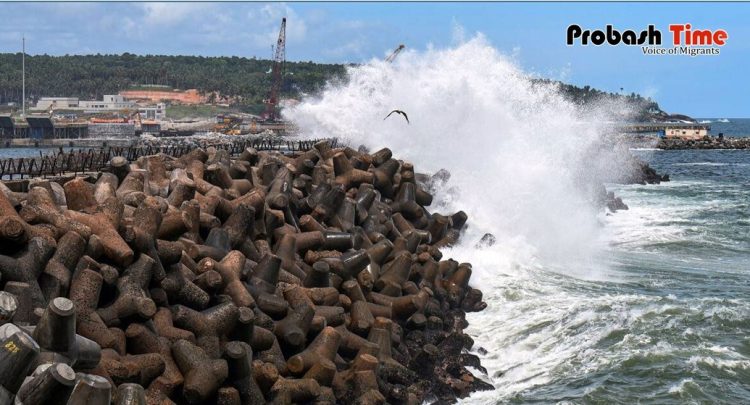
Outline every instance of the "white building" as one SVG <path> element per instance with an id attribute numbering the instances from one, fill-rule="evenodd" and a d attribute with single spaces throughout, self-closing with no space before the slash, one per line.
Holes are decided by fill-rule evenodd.
<path id="1" fill-rule="evenodd" d="M 77 109 L 79 104 L 79 99 L 70 97 L 43 97 L 39 99 L 36 105 L 33 109 L 38 110 L 61 109 Z"/>
<path id="2" fill-rule="evenodd" d="M 136 104 L 134 102 L 126 101 L 121 95 L 104 95 L 102 101 L 79 100 L 78 98 L 68 97 L 41 97 L 33 109 L 46 111 L 51 109 L 54 110 L 62 109 L 67 110 L 81 110 L 85 112 L 95 112 L 114 111 L 135 108 Z"/>
<path id="3" fill-rule="evenodd" d="M 699 140 L 707 136 L 710 127 L 706 125 L 696 124 L 667 124 L 664 130 L 664 137 L 670 139 Z"/>
<path id="4" fill-rule="evenodd" d="M 139 111 L 142 119 L 147 120 L 163 120 L 166 116 L 166 103 L 160 103 L 151 106 L 139 107 Z"/>
<path id="5" fill-rule="evenodd" d="M 87 112 L 112 111 L 114 110 L 133 109 L 136 105 L 134 102 L 126 101 L 123 96 L 117 95 L 104 95 L 102 101 L 79 101 L 79 108 Z"/>

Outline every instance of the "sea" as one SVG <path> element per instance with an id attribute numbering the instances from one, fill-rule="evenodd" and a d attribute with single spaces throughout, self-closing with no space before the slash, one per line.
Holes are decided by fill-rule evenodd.
<path id="1" fill-rule="evenodd" d="M 697 121 L 702 124 L 706 124 L 710 126 L 709 134 L 713 136 L 717 136 L 720 134 L 724 134 L 724 136 L 735 137 L 750 137 L 750 118 L 696 118 Z"/>
<path id="2" fill-rule="evenodd" d="M 486 286 L 488 311 L 469 316 L 470 332 L 489 353 L 480 356 L 497 391 L 472 396 L 464 403 L 719 404 L 750 403 L 750 152 L 738 150 L 638 151 L 634 152 L 660 173 L 668 173 L 673 181 L 655 185 L 608 185 L 630 208 L 602 218 L 602 234 L 608 244 L 597 255 L 607 269 L 602 279 L 591 279 L 540 268 L 517 270 Z"/>

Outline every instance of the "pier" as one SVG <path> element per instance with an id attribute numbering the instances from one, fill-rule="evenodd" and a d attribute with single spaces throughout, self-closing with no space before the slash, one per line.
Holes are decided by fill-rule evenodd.
<path id="1" fill-rule="evenodd" d="M 635 123 L 618 126 L 617 131 L 626 134 L 651 134 L 659 136 L 661 138 L 673 139 L 696 140 L 701 139 L 709 135 L 710 126 L 705 124 L 691 123 Z"/>
<path id="2" fill-rule="evenodd" d="M 22 118 L 7 116 L 0 116 L 0 147 L 74 146 L 93 147 L 105 147 L 112 144 L 121 146 L 129 144 L 140 135 L 146 133 L 160 137 L 188 136 L 201 133 L 218 132 L 234 135 L 260 134 L 269 130 L 281 136 L 297 132 L 297 127 L 290 123 L 278 121 L 267 122 L 254 120 L 240 125 L 236 130 L 228 131 L 209 120 L 193 122 L 171 122 L 151 120 L 141 122 L 137 125 L 132 122 L 91 122 L 83 120 L 62 120 L 44 116 L 29 116 Z"/>
<path id="3" fill-rule="evenodd" d="M 82 139 L 88 137 L 89 126 L 88 122 L 82 121 L 55 121 L 48 117 L 38 117 L 30 116 L 21 121 L 17 121 L 9 116 L 0 116 L 0 136 L 5 147 L 14 145 L 10 140 L 23 139 L 28 139 L 30 142 L 38 144 L 41 140 L 64 139 Z"/>

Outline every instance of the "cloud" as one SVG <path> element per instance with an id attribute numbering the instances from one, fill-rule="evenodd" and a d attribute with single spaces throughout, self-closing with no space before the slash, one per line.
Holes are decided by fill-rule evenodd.
<path id="1" fill-rule="evenodd" d="M 142 3 L 138 5 L 142 8 L 144 22 L 151 25 L 173 25 L 184 21 L 190 17 L 197 16 L 206 16 L 205 12 L 214 6 L 212 4 L 202 3 L 182 3 L 171 2 L 167 3 Z"/>
<path id="2" fill-rule="evenodd" d="M 384 57 L 389 55 L 397 44 L 389 42 L 383 34 L 388 28 L 381 21 L 367 21 L 354 19 L 339 21 L 334 21 L 321 28 L 316 34 L 326 39 L 314 42 L 320 44 L 320 54 L 340 62 L 349 61 L 363 61 L 374 57 Z"/>
<path id="3" fill-rule="evenodd" d="M 0 32 L 0 41 L 5 43 L 6 42 L 18 43 L 20 44 L 22 36 L 22 34 L 18 32 Z M 20 52 L 20 49 L 21 45 L 18 45 L 19 49 L 18 52 Z"/>
<path id="4" fill-rule="evenodd" d="M 250 10 L 247 14 L 250 23 L 261 28 L 261 32 L 253 33 L 250 38 L 256 46 L 269 46 L 276 43 L 278 38 L 281 19 L 287 17 L 286 37 L 288 41 L 305 42 L 307 34 L 307 25 L 304 18 L 299 15 L 290 7 L 286 4 L 282 3 L 274 3 L 272 4 L 267 4 L 261 7 Z"/>
<path id="5" fill-rule="evenodd" d="M 365 43 L 362 38 L 355 38 L 340 45 L 332 48 L 326 48 L 322 50 L 322 53 L 329 56 L 338 58 L 342 58 L 350 55 L 354 55 L 361 56 Z"/>
<path id="6" fill-rule="evenodd" d="M 135 3 L 104 2 L 63 4 L 45 3 L 0 3 L 0 15 L 6 16 L 6 23 L 0 26 L 0 51 L 15 53 L 20 46 L 20 35 L 25 31 L 30 53 L 67 54 L 98 53 L 177 54 L 213 56 L 228 55 L 267 58 L 271 56 L 270 47 L 276 43 L 282 18 L 287 17 L 286 35 L 288 44 L 287 57 L 291 60 L 346 61 L 362 61 L 391 50 L 395 45 L 389 37 L 394 28 L 377 18 L 353 18 L 336 14 L 328 6 L 278 3 Z"/>

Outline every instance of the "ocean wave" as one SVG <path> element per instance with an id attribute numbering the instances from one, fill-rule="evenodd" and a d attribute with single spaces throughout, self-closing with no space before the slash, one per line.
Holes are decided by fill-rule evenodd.
<path id="1" fill-rule="evenodd" d="M 724 370 L 731 373 L 741 370 L 750 370 L 750 360 L 744 359 L 720 359 L 713 356 L 691 356 L 687 363 L 696 368 L 701 366 Z"/>
<path id="2" fill-rule="evenodd" d="M 724 118 L 720 119 L 717 119 L 717 122 L 724 123 L 728 123 L 732 122 L 728 119 Z"/>
<path id="3" fill-rule="evenodd" d="M 697 386 L 694 381 L 693 378 L 686 378 L 684 379 L 683 379 L 678 383 L 671 386 L 670 387 L 668 391 L 671 394 L 682 394 L 686 392 L 686 388 L 688 385 L 692 385 Z"/>
<path id="4" fill-rule="evenodd" d="M 673 166 L 718 166 L 716 167 L 723 166 L 727 166 L 734 165 L 730 163 L 714 162 L 681 162 L 679 163 L 674 163 Z"/>

